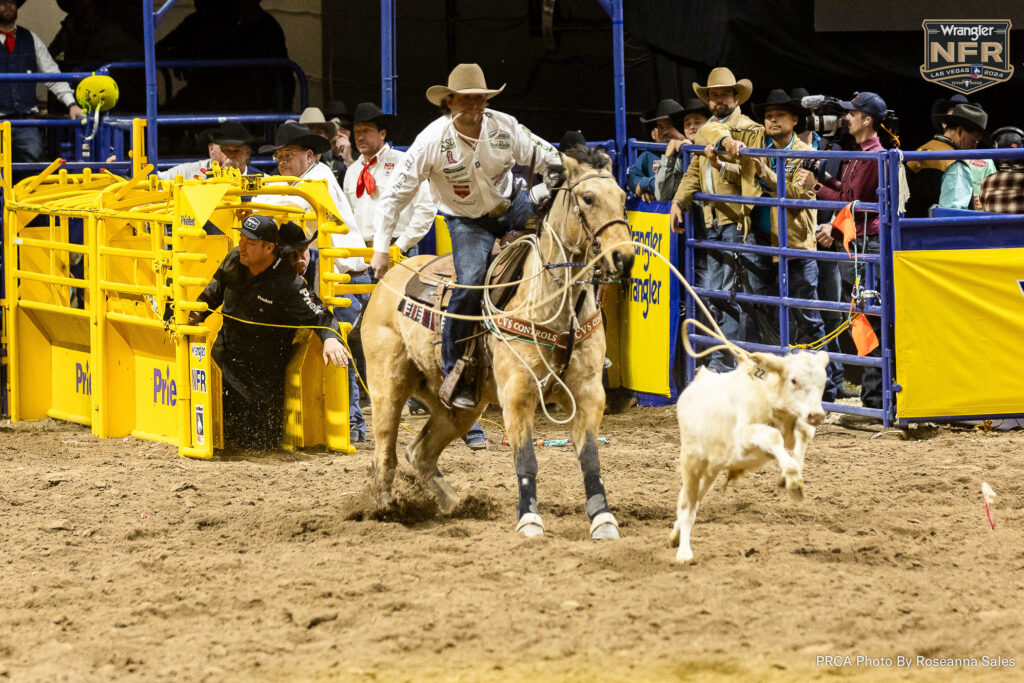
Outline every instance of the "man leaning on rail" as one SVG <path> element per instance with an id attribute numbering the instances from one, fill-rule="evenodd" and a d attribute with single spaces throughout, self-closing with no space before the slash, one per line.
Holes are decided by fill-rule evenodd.
<path id="1" fill-rule="evenodd" d="M 683 213 L 692 207 L 695 194 L 699 192 L 723 195 L 755 195 L 753 165 L 744 163 L 739 183 L 724 176 L 722 161 L 703 155 L 694 155 L 673 199 L 670 222 L 674 231 L 683 232 Z M 737 80 L 729 68 L 719 67 L 711 71 L 706 87 L 694 82 L 693 87 L 699 99 L 708 105 L 713 115 L 709 122 L 719 122 L 729 128 L 732 137 L 726 140 L 727 145 L 737 144 L 733 139 L 740 140 L 749 134 L 751 143 L 761 128 L 738 109 L 751 95 L 752 85 L 749 79 Z M 754 243 L 755 237 L 749 230 L 750 205 L 722 202 L 704 202 L 703 211 L 708 240 L 741 243 Z M 757 267 L 757 260 L 750 255 L 728 251 L 710 250 L 708 254 L 706 284 L 709 289 L 731 291 L 739 290 L 757 294 L 739 273 L 753 274 Z M 747 317 L 736 301 L 718 299 L 711 302 L 711 312 L 728 339 L 746 341 Z M 716 372 L 725 372 L 734 368 L 735 360 L 728 352 L 718 351 L 712 355 L 708 368 Z"/>
<path id="2" fill-rule="evenodd" d="M 323 363 L 333 362 L 336 367 L 347 366 L 351 357 L 340 339 L 338 324 L 288 260 L 279 254 L 279 228 L 268 216 L 252 215 L 243 222 L 238 246 L 229 252 L 198 300 L 207 304 L 210 310 L 190 313 L 189 324 L 199 324 L 218 307 L 222 307 L 223 323 L 211 353 L 223 376 L 223 417 L 225 445 L 229 447 L 271 449 L 279 447 L 283 428 L 285 374 L 297 326 L 314 328 L 323 343 Z"/>
<path id="3" fill-rule="evenodd" d="M 374 254 L 371 265 L 378 277 L 382 277 L 390 265 L 388 253 L 401 211 L 416 194 L 423 180 L 429 178 L 431 191 L 441 211 L 447 215 L 458 284 L 479 286 L 484 283 L 490 253 L 495 240 L 508 231 L 525 225 L 526 220 L 536 212 L 534 201 L 522 182 L 513 181 L 512 168 L 517 162 L 543 174 L 549 166 L 561 164 L 559 156 L 553 146 L 533 134 L 511 116 L 486 108 L 487 102 L 505 88 L 489 89 L 479 64 L 460 64 L 450 73 L 447 86 L 434 86 L 426 91 L 427 100 L 441 108 L 442 115 L 418 135 L 389 190 L 379 201 L 375 221 Z M 467 341 L 473 334 L 476 322 L 446 318 L 442 328 L 443 372 L 449 376 L 458 361 L 466 353 Z M 482 290 L 458 288 L 450 299 L 449 312 L 463 315 L 480 315 Z M 461 381 L 451 394 L 450 404 L 457 409 L 471 409 L 476 406 L 475 388 Z M 540 185 L 534 190 L 543 191 L 545 185 Z"/>
<path id="4" fill-rule="evenodd" d="M 764 102 L 752 105 L 756 119 L 765 122 L 754 133 L 744 132 L 745 144 L 759 148 L 811 151 L 811 147 L 799 139 L 798 135 L 804 130 L 809 111 L 802 106 L 801 100 L 780 89 L 773 89 Z M 787 230 L 786 241 L 789 249 L 817 250 L 815 209 L 786 209 Z M 817 300 L 818 264 L 814 259 L 789 258 L 787 263 L 790 298 Z M 826 336 L 821 314 L 815 309 L 794 307 L 790 309 L 791 334 L 796 343 L 807 344 Z M 773 198 L 777 196 L 777 159 L 773 157 L 740 157 L 744 162 L 752 164 L 756 171 L 755 184 L 757 194 Z M 779 245 L 779 209 L 774 207 L 757 206 L 750 214 L 751 230 L 759 237 L 770 235 L 771 245 Z M 782 159 L 782 178 L 785 188 L 785 196 L 790 199 L 810 200 L 815 198 L 814 193 L 796 181 L 802 160 L 797 158 Z M 730 129 L 722 123 L 708 122 L 697 134 L 698 141 L 709 146 L 706 153 L 713 164 L 717 156 L 715 149 L 723 149 L 725 139 L 734 139 Z M 763 294 L 770 288 L 769 283 L 775 279 L 771 257 L 758 258 L 759 270 L 747 278 Z M 723 175 L 735 185 L 741 182 L 741 163 L 726 163 L 722 170 Z M 826 383 L 825 400 L 835 400 L 835 389 L 830 378 Z M 748 339 L 754 339 L 755 330 L 748 329 Z"/>

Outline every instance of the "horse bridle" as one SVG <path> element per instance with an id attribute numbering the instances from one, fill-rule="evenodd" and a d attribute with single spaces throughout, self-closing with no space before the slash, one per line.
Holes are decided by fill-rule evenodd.
<path id="1" fill-rule="evenodd" d="M 590 226 L 580 205 L 578 198 L 572 191 L 575 187 L 588 180 L 605 178 L 614 180 L 614 176 L 606 172 L 596 172 L 583 175 L 567 185 L 554 188 L 555 191 L 566 191 L 572 204 L 572 212 L 578 220 L 586 235 L 590 238 L 592 250 L 596 256 L 601 251 L 600 238 L 601 233 L 613 225 L 622 224 L 629 225 L 625 217 L 612 219 L 606 222 L 595 230 Z"/>

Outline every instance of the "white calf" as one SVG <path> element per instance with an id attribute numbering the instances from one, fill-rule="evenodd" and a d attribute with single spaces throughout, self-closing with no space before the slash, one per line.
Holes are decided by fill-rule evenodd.
<path id="1" fill-rule="evenodd" d="M 785 357 L 754 352 L 749 360 L 741 360 L 734 372 L 718 374 L 702 369 L 680 397 L 676 408 L 680 426 L 682 486 L 678 501 L 677 517 L 672 533 L 672 543 L 678 542 L 677 562 L 687 562 L 693 558 L 689 537 L 698 507 L 722 469 L 728 472 L 727 484 L 747 471 L 775 458 L 783 472 L 779 482 L 798 500 L 803 498 L 802 468 L 806 449 L 815 432 L 825 419 L 821 398 L 826 381 L 827 353 L 795 353 Z"/>

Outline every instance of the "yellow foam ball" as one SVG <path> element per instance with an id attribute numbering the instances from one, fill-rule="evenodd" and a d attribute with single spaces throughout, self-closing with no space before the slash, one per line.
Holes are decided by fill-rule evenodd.
<path id="1" fill-rule="evenodd" d="M 80 107 L 88 112 L 101 111 L 106 111 L 114 107 L 118 101 L 119 93 L 117 84 L 111 76 L 94 74 L 80 81 L 76 89 L 76 99 Z"/>

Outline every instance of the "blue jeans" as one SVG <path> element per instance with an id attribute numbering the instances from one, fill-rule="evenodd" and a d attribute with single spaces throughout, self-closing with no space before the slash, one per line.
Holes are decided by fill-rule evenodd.
<path id="1" fill-rule="evenodd" d="M 359 381 L 353 363 L 349 368 L 349 391 L 350 413 L 350 438 L 353 443 L 366 441 L 366 423 L 360 405 L 360 394 Z M 353 303 L 348 307 L 334 307 L 334 319 L 339 322 L 347 322 L 353 325 L 368 300 L 369 296 L 364 294 L 358 295 L 346 295 Z M 369 284 L 371 281 L 368 271 L 357 275 L 352 273 L 351 284 Z"/>
<path id="2" fill-rule="evenodd" d="M 12 129 L 13 162 L 43 162 L 43 140 L 41 130 L 35 127 L 17 127 Z"/>
<path id="3" fill-rule="evenodd" d="M 819 299 L 819 263 L 811 259 L 790 259 L 788 263 L 789 296 L 794 298 L 811 299 Z M 790 337 L 793 343 L 810 343 L 822 338 L 826 332 L 821 312 L 815 309 L 791 308 L 789 312 L 790 318 Z M 831 365 L 826 368 L 826 383 L 822 399 L 830 402 L 835 400 L 836 387 Z"/>
<path id="4" fill-rule="evenodd" d="M 450 217 L 447 223 L 451 238 L 454 265 L 458 284 L 478 286 L 484 284 L 491 251 L 495 241 L 507 232 L 524 226 L 526 221 L 534 212 L 532 201 L 525 190 L 516 194 L 508 211 L 499 218 L 470 218 L 455 216 Z M 476 331 L 477 321 L 444 318 L 442 325 L 442 369 L 445 375 L 451 372 L 457 360 L 464 355 L 467 341 Z M 480 316 L 483 290 L 456 288 L 450 298 L 448 311 L 461 315 Z"/>
<path id="5" fill-rule="evenodd" d="M 882 374 L 880 368 L 864 367 L 861 391 L 861 399 L 864 407 L 875 408 L 881 408 L 883 389 Z M 881 357 L 881 318 L 874 316 L 866 316 L 879 342 L 879 346 L 867 355 L 870 357 Z M 878 235 L 869 235 L 864 250 L 865 254 L 880 254 L 880 243 Z M 866 277 L 862 281 L 868 289 L 880 290 L 879 266 L 874 267 L 874 278 L 869 282 Z M 870 303 L 877 303 L 873 298 Z M 864 238 L 859 236 L 858 241 Z"/>
<path id="6" fill-rule="evenodd" d="M 708 289 L 730 292 L 735 288 L 739 288 L 737 281 L 737 265 L 738 257 L 743 259 L 743 267 L 748 276 L 754 273 L 756 264 L 746 255 L 740 255 L 735 252 L 709 250 L 707 260 L 707 274 L 706 285 Z M 727 339 L 746 341 L 747 317 L 737 302 L 724 299 L 715 299 L 710 302 L 709 308 Z M 707 228 L 707 236 L 708 240 L 738 243 L 754 243 L 753 233 L 749 234 L 745 240 L 742 226 L 735 224 L 720 224 L 716 222 Z M 727 351 L 716 351 L 711 357 L 709 368 L 716 372 L 725 372 L 735 368 L 735 358 Z"/>
<path id="7" fill-rule="evenodd" d="M 838 261 L 818 261 L 819 276 L 818 281 L 818 290 L 819 298 L 824 301 L 838 302 L 842 301 L 842 281 Z M 839 311 L 822 311 L 821 314 L 826 331 L 830 332 L 838 328 L 844 322 L 845 316 Z M 845 371 L 841 362 L 832 360 L 830 366 L 832 380 L 837 387 L 841 386 L 845 380 Z M 842 353 L 838 338 L 829 343 L 824 349 L 831 354 Z"/>

